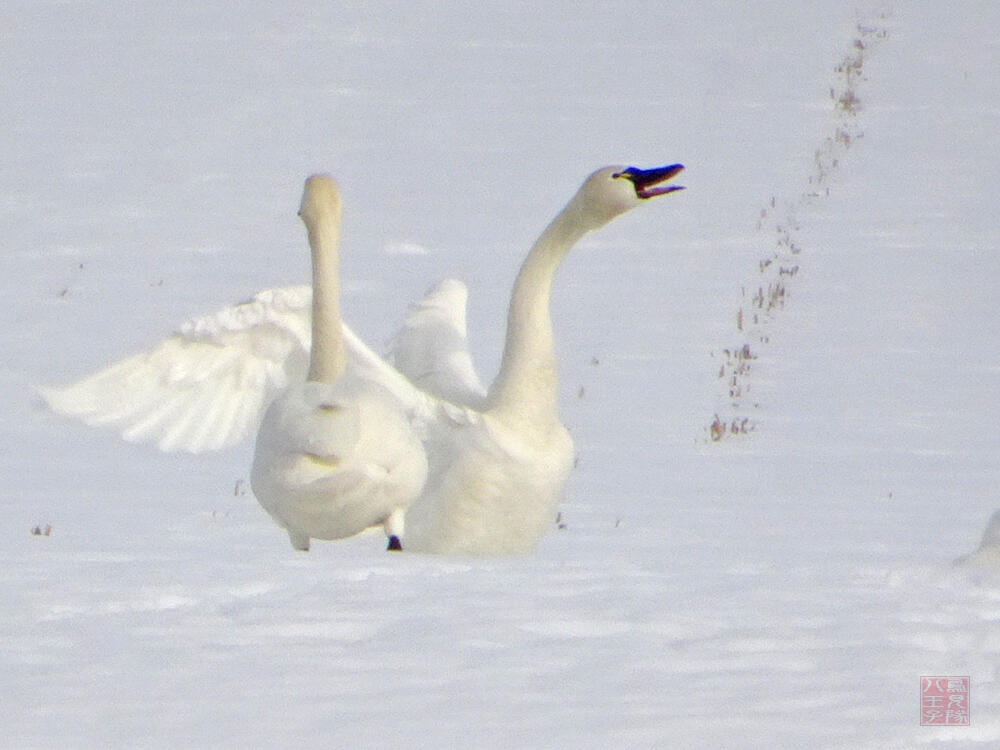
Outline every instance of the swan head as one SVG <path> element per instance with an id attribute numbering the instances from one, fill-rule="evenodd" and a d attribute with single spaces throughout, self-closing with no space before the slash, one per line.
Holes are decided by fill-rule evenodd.
<path id="1" fill-rule="evenodd" d="M 298 214 L 307 225 L 324 217 L 334 217 L 339 219 L 341 212 L 341 198 L 338 184 L 329 175 L 312 175 L 306 181 Z"/>
<path id="2" fill-rule="evenodd" d="M 680 163 L 649 169 L 644 169 L 628 166 L 610 166 L 599 169 L 589 176 L 577 193 L 577 200 L 584 215 L 595 229 L 607 223 L 617 216 L 655 197 L 684 189 L 680 186 L 664 184 L 684 168 Z"/>

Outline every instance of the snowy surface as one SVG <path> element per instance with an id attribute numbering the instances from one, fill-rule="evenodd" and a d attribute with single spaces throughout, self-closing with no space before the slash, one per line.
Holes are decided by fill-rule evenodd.
<path id="1" fill-rule="evenodd" d="M 996 748 L 1000 742 L 1000 573 L 953 568 L 951 560 L 973 549 L 1000 497 L 999 217 L 995 185 L 1000 169 L 1000 4 L 982 2 L 580 3 L 322 2 L 222 4 L 7 0 L 0 9 L 3 160 L 0 165 L 2 331 L 0 497 L 0 719 L 6 747 L 937 748 Z M 485 378 L 497 367 L 508 289 L 529 243 L 595 166 L 624 162 L 647 166 L 683 161 L 685 191 L 648 205 L 590 237 L 562 267 L 553 304 L 562 371 L 562 413 L 580 452 L 560 521 L 530 558 L 477 561 L 385 554 L 377 534 L 295 553 L 246 488 L 251 447 L 203 457 L 165 455 L 56 418 L 40 409 L 30 384 L 67 382 L 157 341 L 183 321 L 274 286 L 308 279 L 304 234 L 295 213 L 304 176 L 331 171 L 345 188 L 344 314 L 373 345 L 387 342 L 410 301 L 447 274 L 470 282 L 470 338 Z M 919 676 L 970 675 L 972 726 L 919 727 Z M 758 287 L 777 305 L 758 310 Z"/>

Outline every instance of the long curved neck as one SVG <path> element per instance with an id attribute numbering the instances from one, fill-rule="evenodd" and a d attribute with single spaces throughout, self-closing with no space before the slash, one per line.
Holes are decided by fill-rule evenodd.
<path id="1" fill-rule="evenodd" d="M 345 368 L 345 352 L 341 327 L 339 277 L 339 245 L 340 223 L 339 212 L 329 211 L 307 223 L 307 228 L 312 259 L 313 281 L 312 312 L 312 340 L 308 380 L 332 383 L 340 377 Z"/>
<path id="2" fill-rule="evenodd" d="M 542 425 L 558 422 L 558 378 L 550 314 L 550 297 L 553 280 L 562 261 L 575 243 L 592 228 L 585 220 L 577 201 L 572 201 L 549 225 L 536 242 L 522 265 L 514 285 L 508 315 L 506 339 L 499 373 L 488 395 L 487 410 L 506 420 Z"/>

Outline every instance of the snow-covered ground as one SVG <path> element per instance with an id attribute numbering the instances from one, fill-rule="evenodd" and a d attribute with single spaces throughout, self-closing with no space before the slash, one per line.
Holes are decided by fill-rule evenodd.
<path id="1" fill-rule="evenodd" d="M 1000 497 L 999 221 L 994 183 L 1000 172 L 1000 5 L 981 2 L 559 3 L 326 2 L 246 3 L 7 0 L 0 9 L 3 158 L 0 162 L 0 288 L 6 311 L 2 329 L 0 497 L 0 723 L 5 747 L 921 748 L 994 748 L 1000 741 L 1000 573 L 953 568 L 951 560 L 973 549 Z M 345 188 L 344 315 L 374 345 L 387 341 L 411 300 L 446 274 L 469 281 L 471 344 L 487 379 L 498 365 L 509 285 L 531 240 L 595 166 L 624 162 L 650 166 L 682 160 L 686 190 L 633 212 L 584 242 L 561 269 L 553 306 L 562 368 L 562 412 L 580 453 L 557 526 L 526 559 L 470 560 L 386 554 L 377 534 L 295 553 L 246 488 L 251 447 L 200 457 L 163 455 L 45 413 L 29 386 L 67 382 L 160 339 L 188 317 L 309 276 L 304 234 L 295 213 L 304 176 L 332 172 Z M 919 727 L 920 675 L 971 676 L 971 727 Z"/>

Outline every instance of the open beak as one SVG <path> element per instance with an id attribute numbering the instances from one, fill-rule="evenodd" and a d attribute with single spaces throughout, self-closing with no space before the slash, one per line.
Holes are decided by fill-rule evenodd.
<path id="1" fill-rule="evenodd" d="M 614 175 L 615 178 L 627 178 L 634 184 L 637 196 L 642 199 L 646 199 L 684 189 L 681 185 L 662 185 L 685 168 L 681 163 L 667 166 L 649 169 L 641 169 L 630 167 Z"/>

